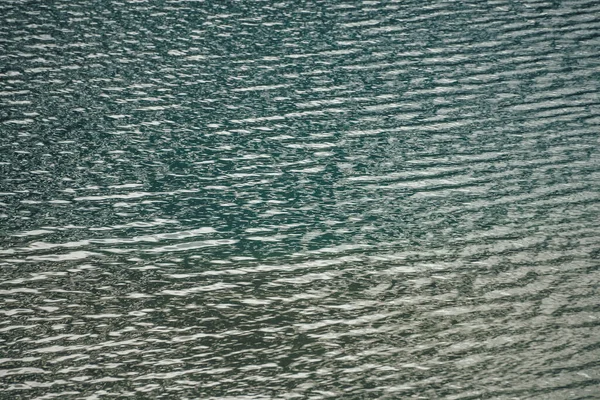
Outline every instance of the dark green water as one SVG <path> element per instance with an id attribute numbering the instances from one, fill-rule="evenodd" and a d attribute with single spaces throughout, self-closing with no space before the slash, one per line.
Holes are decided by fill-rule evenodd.
<path id="1" fill-rule="evenodd" d="M 376 399 L 600 399 L 600 4 L 595 1 L 231 1 L 1 1 L 0 8 L 0 399 Z"/>

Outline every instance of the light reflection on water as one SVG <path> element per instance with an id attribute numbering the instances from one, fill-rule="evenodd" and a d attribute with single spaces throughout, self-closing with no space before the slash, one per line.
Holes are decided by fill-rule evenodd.
<path id="1" fill-rule="evenodd" d="M 18 0 L 0 4 L 0 364 L 0 398 L 234 398 L 239 399 L 346 398 L 557 399 L 594 398 L 598 384 L 598 295 L 600 154 L 598 150 L 598 4 L 580 1 L 511 3 L 322 2 L 80 2 L 31 3 Z"/>

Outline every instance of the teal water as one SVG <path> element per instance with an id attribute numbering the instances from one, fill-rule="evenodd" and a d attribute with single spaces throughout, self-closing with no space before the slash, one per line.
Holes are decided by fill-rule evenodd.
<path id="1" fill-rule="evenodd" d="M 0 5 L 0 399 L 328 399 L 600 399 L 600 93 L 600 3 L 593 1 L 256 1 L 4 1 Z"/>

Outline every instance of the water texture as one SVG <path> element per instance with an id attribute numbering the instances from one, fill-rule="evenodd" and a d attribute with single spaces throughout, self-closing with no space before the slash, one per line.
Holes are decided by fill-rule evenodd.
<path id="1" fill-rule="evenodd" d="M 405 399 L 600 399 L 600 4 L 596 1 L 278 1 L 42 1 L 2 0 L 0 8 L 0 399 Z"/>

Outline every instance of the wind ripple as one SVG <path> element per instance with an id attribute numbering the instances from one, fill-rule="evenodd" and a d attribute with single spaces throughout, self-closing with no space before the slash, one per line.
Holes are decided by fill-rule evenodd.
<path id="1" fill-rule="evenodd" d="M 263 2 L 31 2 L 6 0 L 0 9 L 0 398 L 186 398 L 231 399 L 356 398 L 541 399 L 594 398 L 600 385 L 598 296 L 600 248 L 599 44 L 600 6 L 594 1 L 454 2 L 375 1 Z"/>

